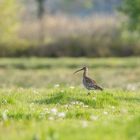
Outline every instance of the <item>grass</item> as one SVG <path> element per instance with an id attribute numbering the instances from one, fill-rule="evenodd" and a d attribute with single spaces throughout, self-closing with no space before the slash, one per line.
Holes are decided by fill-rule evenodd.
<path id="1" fill-rule="evenodd" d="M 79 140 L 101 140 L 99 139 L 108 140 L 117 139 L 130 140 L 139 140 L 140 136 L 139 132 L 140 128 L 140 95 L 139 86 L 140 64 L 139 58 L 128 58 L 122 59 L 120 58 L 116 59 L 112 58 L 106 59 L 83 59 L 85 58 L 77 59 L 66 58 L 56 59 L 40 59 L 33 58 L 29 59 L 1 59 L 0 64 L 0 132 L 1 140 L 19 140 L 17 139 L 24 140 L 28 139 L 31 140 L 70 140 L 74 139 Z M 90 70 L 90 75 L 96 79 L 105 89 L 104 91 L 94 92 L 94 90 L 90 96 L 87 96 L 87 92 L 80 84 L 81 73 L 73 77 L 71 73 L 87 61 Z M 19 63 L 23 67 L 18 67 Z"/>
<path id="2" fill-rule="evenodd" d="M 119 19 L 117 17 L 111 16 L 102 15 L 94 16 L 90 16 L 87 18 L 71 17 L 67 17 L 63 15 L 49 16 L 45 17 L 44 22 L 45 25 L 44 30 L 48 32 L 46 33 L 45 31 L 44 34 L 45 36 L 50 37 L 44 41 L 46 41 L 46 43 L 50 43 L 56 39 L 62 37 L 67 37 L 75 35 L 84 34 L 88 35 L 95 34 L 94 32 L 98 32 L 97 33 L 96 35 L 101 34 L 101 36 L 104 32 L 102 30 L 108 29 L 109 32 L 109 28 L 116 28 L 120 23 Z M 21 34 L 22 34 L 27 38 L 32 39 L 30 38 L 37 39 L 38 39 L 38 35 L 37 37 L 38 32 L 38 28 L 40 24 L 41 23 L 32 21 L 30 25 L 26 20 L 22 25 L 21 30 Z"/>

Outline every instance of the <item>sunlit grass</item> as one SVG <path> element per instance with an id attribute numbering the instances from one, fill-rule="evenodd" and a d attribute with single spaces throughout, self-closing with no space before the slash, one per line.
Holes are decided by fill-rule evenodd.
<path id="1" fill-rule="evenodd" d="M 120 139 L 127 140 L 139 140 L 140 136 L 139 132 L 140 128 L 140 94 L 139 89 L 140 85 L 139 81 L 140 77 L 140 63 L 139 58 L 125 58 L 89 59 L 82 58 L 76 59 L 69 58 L 53 59 L 39 59 L 35 58 L 25 59 L 26 58 L 18 59 L 5 59 L 0 60 L 0 135 L 0 139 L 3 140 L 7 139 L 10 140 L 28 140 L 26 139 L 35 140 L 74 140 L 72 139 L 81 140 L 102 140 L 116 140 Z M 104 91 L 92 91 L 90 96 L 87 96 L 87 92 L 81 85 L 82 73 L 73 76 L 73 72 L 85 64 L 87 64 L 89 68 L 89 75 L 97 81 L 104 89 Z"/>
<path id="2" fill-rule="evenodd" d="M 83 139 L 112 139 L 114 136 L 116 140 L 121 137 L 124 139 L 128 139 L 132 138 L 139 139 L 139 126 L 136 124 L 139 123 L 140 105 L 140 92 L 131 92 L 120 90 L 106 90 L 102 92 L 94 93 L 88 97 L 86 91 L 80 88 L 71 89 L 63 87 L 54 88 L 47 89 L 23 89 L 19 88 L 15 89 L 1 89 L 0 92 L 0 128 L 1 136 L 4 140 L 5 137 L 12 139 L 18 139 L 19 135 L 21 139 L 36 139 L 33 137 L 38 137 L 38 139 L 49 139 L 50 136 L 52 140 L 53 139 L 72 139 L 73 136 L 80 140 Z M 133 131 L 132 127 L 136 126 L 138 130 Z M 58 135 L 58 138 L 52 138 L 56 135 Z M 84 131 L 84 137 L 82 134 Z"/>

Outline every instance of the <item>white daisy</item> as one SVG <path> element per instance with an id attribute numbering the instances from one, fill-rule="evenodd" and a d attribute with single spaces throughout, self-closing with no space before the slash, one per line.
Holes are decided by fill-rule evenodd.
<path id="1" fill-rule="evenodd" d="M 54 117 L 51 116 L 47 119 L 50 120 L 54 120 Z"/>
<path id="2" fill-rule="evenodd" d="M 55 84 L 54 87 L 57 88 L 61 85 L 58 84 Z"/>
<path id="3" fill-rule="evenodd" d="M 53 108 L 49 111 L 53 114 L 56 114 L 58 112 L 56 108 Z"/>
<path id="4" fill-rule="evenodd" d="M 70 89 L 74 89 L 75 87 L 74 86 L 70 86 Z"/>
<path id="5" fill-rule="evenodd" d="M 82 127 L 85 128 L 88 126 L 88 125 L 87 121 L 82 121 Z"/>
<path id="6" fill-rule="evenodd" d="M 58 117 L 63 118 L 65 118 L 66 114 L 65 112 L 60 112 L 59 114 L 58 112 Z"/>
<path id="7" fill-rule="evenodd" d="M 8 110 L 4 110 L 2 113 L 2 116 L 3 120 L 7 120 L 8 119 L 7 112 L 8 114 Z"/>
<path id="8" fill-rule="evenodd" d="M 90 118 L 90 119 L 94 121 L 98 119 L 98 116 L 91 115 Z"/>
<path id="9" fill-rule="evenodd" d="M 106 111 L 103 112 L 104 115 L 108 115 L 108 112 Z"/>

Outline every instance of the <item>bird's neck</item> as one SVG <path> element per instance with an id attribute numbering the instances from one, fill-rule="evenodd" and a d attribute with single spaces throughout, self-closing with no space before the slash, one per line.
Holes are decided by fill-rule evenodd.
<path id="1" fill-rule="evenodd" d="M 84 70 L 83 77 L 87 76 L 87 70 Z"/>

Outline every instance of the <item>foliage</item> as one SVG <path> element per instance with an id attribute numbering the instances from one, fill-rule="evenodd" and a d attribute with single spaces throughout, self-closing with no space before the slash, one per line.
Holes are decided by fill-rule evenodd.
<path id="1" fill-rule="evenodd" d="M 115 57 L 121 56 L 125 57 L 126 56 L 139 56 L 140 54 L 140 48 L 139 44 L 140 44 L 138 41 L 134 42 L 135 41 L 128 41 L 124 35 L 124 39 L 120 37 L 122 36 L 121 35 L 117 30 L 116 32 L 112 31 L 111 32 L 107 31 L 105 32 L 98 32 L 97 34 L 91 35 L 82 34 L 78 36 L 72 36 L 56 38 L 51 39 L 50 37 L 50 42 L 42 44 L 37 43 L 31 40 L 32 41 L 27 41 L 27 45 L 26 43 L 19 43 L 19 47 L 14 47 L 17 45 L 12 45 L 12 49 L 1 49 L 0 56 L 11 57 L 20 57 L 25 56 L 32 57 L 30 56 L 45 57 L 85 57 L 83 56 L 90 57 L 102 57 L 117 56 Z"/>
<path id="2" fill-rule="evenodd" d="M 140 21 L 140 0 L 124 0 L 123 3 L 122 8 L 121 6 L 121 10 L 127 17 L 128 15 L 128 24 L 127 24 L 129 29 L 131 29 L 131 30 L 140 32 L 140 23 L 139 25 Z"/>
<path id="3" fill-rule="evenodd" d="M 17 38 L 17 32 L 19 24 L 18 22 L 18 18 L 19 8 L 17 2 L 17 0 L 1 0 L 0 3 L 0 43 L 2 44 L 6 44 L 10 43 L 15 42 L 15 41 Z"/>
<path id="4" fill-rule="evenodd" d="M 18 0 L 1 0 L 0 3 L 0 57 L 20 57 L 24 56 L 55 57 L 61 57 L 66 56 L 79 57 L 83 56 L 90 57 L 98 57 L 121 56 L 140 56 L 140 46 L 139 35 L 136 33 L 132 35 L 131 33 L 126 31 L 122 33 L 122 29 L 118 27 L 119 23 L 117 18 L 112 17 L 106 17 L 105 15 L 97 17 L 95 16 L 91 16 L 86 18 L 74 17 L 66 17 L 63 15 L 47 15 L 42 18 L 44 10 L 44 0 L 40 0 L 32 1 L 34 4 L 38 2 L 38 15 L 41 20 L 37 21 L 33 20 L 29 22 L 30 17 L 26 15 L 29 10 L 25 10 L 25 17 L 21 20 L 25 20 L 19 30 L 18 29 L 20 23 L 18 17 L 20 13 Z M 134 22 L 129 22 L 132 27 L 138 30 L 139 16 L 139 6 L 138 1 L 134 0 L 134 1 L 125 0 L 122 9 L 124 13 L 129 15 L 131 21 L 136 21 Z M 84 0 L 70 0 L 62 0 L 62 8 L 69 10 L 66 6 L 71 7 L 70 10 L 73 6 L 77 7 L 80 6 L 87 10 L 94 6 L 93 0 L 82 1 Z M 132 8 L 131 5 L 135 5 Z M 32 7 L 37 6 L 36 4 Z M 134 7 L 137 5 L 136 9 Z"/>
<path id="5" fill-rule="evenodd" d="M 42 17 L 44 14 L 44 4 L 45 0 L 36 0 L 38 5 L 38 10 L 37 14 L 38 12 L 38 17 L 41 18 L 42 18 Z"/>
<path id="6" fill-rule="evenodd" d="M 66 0 L 62 0 L 61 4 L 62 3 L 61 5 L 63 6 L 60 8 L 66 11 L 72 12 L 72 9 L 76 9 L 80 10 L 77 8 L 80 8 L 84 10 L 86 9 L 90 9 L 93 8 L 93 1 L 91 0 L 85 0 L 87 1 L 79 0 L 70 0 L 72 1 Z"/>
<path id="7" fill-rule="evenodd" d="M 44 21 L 46 23 L 41 24 L 38 22 L 31 22 L 31 24 L 28 23 L 21 28 L 19 34 L 22 36 L 26 35 L 29 37 L 25 37 L 23 42 L 19 39 L 12 44 L 10 48 L 6 48 L 0 42 L 1 46 L 0 56 L 5 56 L 20 57 L 24 56 L 55 57 L 71 56 L 78 57 L 84 56 L 91 57 L 98 57 L 119 56 L 131 56 L 136 55 L 134 56 L 140 55 L 140 46 L 139 37 L 132 37 L 136 39 L 132 41 L 131 33 L 130 35 L 131 41 L 125 39 L 128 33 L 123 33 L 123 39 L 121 33 L 122 32 L 118 25 L 117 19 L 115 19 L 112 17 L 106 17 L 102 16 L 96 17 L 92 17 L 84 19 L 71 17 L 67 18 L 68 17 L 62 16 L 56 15 L 58 16 L 48 16 L 46 21 L 44 17 Z M 40 31 L 38 28 L 36 27 L 40 27 Z M 40 35 L 40 40 L 38 39 Z"/>

